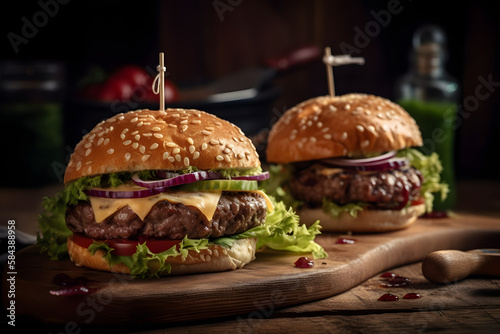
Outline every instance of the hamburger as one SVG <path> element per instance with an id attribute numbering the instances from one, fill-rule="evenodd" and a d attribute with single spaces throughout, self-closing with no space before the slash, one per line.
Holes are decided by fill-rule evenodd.
<path id="1" fill-rule="evenodd" d="M 271 242 L 276 249 L 286 249 L 303 240 L 301 251 L 325 252 L 314 241 L 314 237 L 319 231 L 318 223 L 311 229 L 297 229 L 298 219 L 280 203 L 274 203 L 258 186 L 258 182 L 267 178 L 269 173 L 262 173 L 259 157 L 252 143 L 238 127 L 213 115 L 198 110 L 166 109 L 165 111 L 139 110 L 116 115 L 96 125 L 76 146 L 69 160 L 64 177 L 65 189 L 58 195 L 44 203 L 45 211 L 40 218 L 41 235 L 38 244 L 53 258 L 62 258 L 66 252 L 75 264 L 93 269 L 131 274 L 135 277 L 157 277 L 167 274 L 185 274 L 221 271 L 240 268 L 254 260 L 257 249 Z"/>
<path id="2" fill-rule="evenodd" d="M 277 176 L 267 186 L 270 193 L 276 194 L 296 208 L 301 220 L 307 224 L 319 219 L 324 231 L 353 232 L 382 232 L 404 228 L 416 221 L 417 217 L 432 209 L 433 192 L 439 192 L 446 197 L 447 185 L 439 183 L 439 174 L 442 168 L 436 154 L 425 156 L 413 148 L 423 145 L 422 138 L 417 123 L 403 108 L 389 100 L 377 96 L 364 94 L 348 94 L 341 96 L 322 96 L 309 99 L 286 111 L 273 126 L 269 134 L 266 151 L 267 161 L 275 164 L 272 168 Z"/>

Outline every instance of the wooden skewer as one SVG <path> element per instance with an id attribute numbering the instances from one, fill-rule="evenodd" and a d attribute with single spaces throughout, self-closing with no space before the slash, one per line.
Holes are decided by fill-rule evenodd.
<path id="1" fill-rule="evenodd" d="M 325 62 L 326 67 L 327 69 L 328 79 L 329 93 L 331 97 L 335 96 L 335 91 L 333 75 L 333 69 L 331 65 L 329 63 Z M 332 54 L 331 55 L 331 51 L 330 47 L 326 47 L 325 50 L 325 58 L 330 58 Z"/>
<path id="2" fill-rule="evenodd" d="M 160 69 L 159 67 L 160 80 L 159 89 L 160 105 L 160 109 L 161 111 L 165 111 L 165 106 L 164 87 L 164 74 L 165 70 L 164 63 L 164 53 L 160 51 L 159 56 L 159 63 Z"/>

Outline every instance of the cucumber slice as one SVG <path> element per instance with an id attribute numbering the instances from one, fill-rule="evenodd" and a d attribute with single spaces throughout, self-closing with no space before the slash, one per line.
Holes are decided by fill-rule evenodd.
<path id="1" fill-rule="evenodd" d="M 244 180 L 208 180 L 204 181 L 200 181 L 179 186 L 178 190 L 193 191 L 209 191 L 213 190 L 232 191 L 249 191 L 258 190 L 258 182 L 251 180 L 252 181 Z"/>

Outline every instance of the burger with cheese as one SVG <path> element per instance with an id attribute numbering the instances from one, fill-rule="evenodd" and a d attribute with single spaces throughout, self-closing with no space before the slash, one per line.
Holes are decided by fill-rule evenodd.
<path id="1" fill-rule="evenodd" d="M 310 223 L 319 219 L 324 231 L 378 232 L 405 228 L 414 222 L 418 216 L 432 209 L 433 193 L 438 191 L 445 197 L 448 190 L 447 185 L 440 183 L 441 164 L 437 155 L 426 156 L 412 148 L 422 146 L 422 138 L 415 120 L 400 106 L 386 99 L 377 96 L 362 94 L 348 94 L 341 96 L 323 96 L 310 99 L 286 111 L 274 125 L 269 134 L 267 150 L 267 161 L 277 164 L 272 167 L 275 172 L 266 189 L 295 207 L 303 222 Z"/>
<path id="2" fill-rule="evenodd" d="M 164 111 L 139 110 L 116 115 L 96 125 L 77 145 L 68 163 L 64 177 L 65 189 L 55 197 L 45 201 L 45 211 L 40 217 L 41 234 L 38 239 L 43 251 L 47 251 L 52 258 L 61 258 L 66 252 L 75 264 L 99 270 L 128 273 L 136 277 L 156 277 L 166 274 L 181 274 L 220 271 L 239 268 L 252 261 L 258 248 L 271 243 L 275 249 L 299 249 L 320 256 L 325 254 L 323 249 L 313 241 L 320 228 L 317 223 L 311 228 L 298 228 L 298 217 L 281 203 L 274 203 L 259 187 L 258 182 L 268 178 L 268 173 L 262 173 L 259 157 L 252 143 L 238 127 L 213 115 L 198 110 L 168 109 Z"/>

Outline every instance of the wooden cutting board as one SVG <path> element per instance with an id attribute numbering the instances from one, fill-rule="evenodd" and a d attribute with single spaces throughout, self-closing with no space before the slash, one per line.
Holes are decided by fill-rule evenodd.
<path id="1" fill-rule="evenodd" d="M 327 250 L 329 258 L 315 260 L 314 268 L 302 269 L 294 267 L 294 262 L 304 254 L 270 251 L 259 252 L 255 261 L 241 269 L 226 272 L 183 276 L 144 280 L 132 280 L 129 276 L 96 271 L 75 266 L 69 261 L 52 261 L 45 255 L 40 255 L 36 245 L 24 249 L 16 254 L 15 296 L 16 316 L 25 315 L 48 323 L 89 325 L 102 324 L 124 325 L 146 323 L 164 324 L 245 314 L 257 318 L 264 318 L 276 309 L 329 297 L 350 289 L 377 274 L 394 267 L 422 260 L 428 253 L 442 249 L 500 248 L 500 219 L 470 215 L 458 215 L 452 218 L 440 219 L 420 219 L 408 229 L 383 234 L 359 234 L 351 236 L 325 233 L 317 237 L 317 241 Z M 88 287 L 98 286 L 99 290 L 91 294 L 70 296 L 53 296 L 48 291 L 62 288 L 52 283 L 54 277 L 62 272 L 73 278 L 84 277 L 95 282 Z M 355 244 L 335 244 L 340 236 L 355 239 Z M 2 297 L 5 308 L 8 304 L 7 285 L 3 284 Z M 3 283 L 9 277 L 5 269 Z"/>

